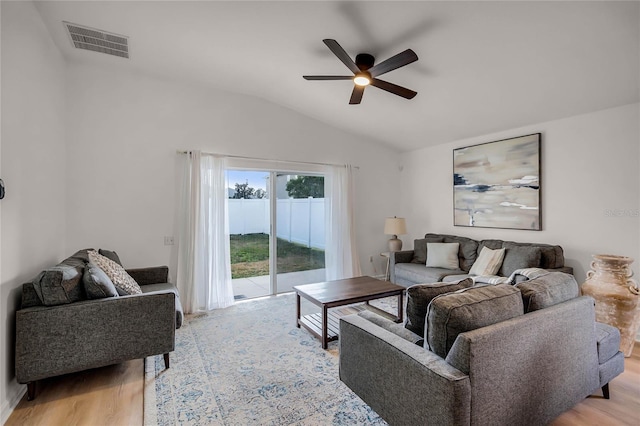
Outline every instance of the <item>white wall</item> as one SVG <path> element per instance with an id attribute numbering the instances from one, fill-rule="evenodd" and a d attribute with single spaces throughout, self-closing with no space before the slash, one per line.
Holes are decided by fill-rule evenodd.
<path id="1" fill-rule="evenodd" d="M 14 377 L 14 325 L 15 311 L 19 303 L 22 283 L 28 281 L 45 267 L 56 263 L 65 256 L 65 209 L 66 195 L 65 173 L 67 166 L 65 155 L 65 95 L 64 62 L 33 5 L 29 2 L 1 2 L 2 16 L 1 34 L 2 100 L 2 155 L 1 160 L 2 178 L 6 185 L 6 198 L 2 200 L 1 234 L 0 317 L 0 424 L 4 422 L 23 393 L 25 387 L 16 383 Z"/>
<path id="2" fill-rule="evenodd" d="M 448 233 L 478 239 L 492 238 L 525 242 L 541 242 L 561 245 L 565 251 L 566 264 L 573 267 L 579 284 L 584 281 L 593 254 L 606 253 L 632 256 L 636 261 L 631 268 L 640 273 L 640 219 L 636 213 L 640 207 L 640 112 L 639 103 L 454 142 L 403 154 L 402 191 L 402 212 L 406 215 L 410 234 L 404 237 L 405 247 L 412 247 L 414 238 L 420 238 L 427 232 Z M 458 227 L 453 227 L 452 152 L 455 148 L 538 132 L 542 132 L 542 232 Z M 621 216 L 609 215 L 608 211 L 622 211 Z"/>
<path id="3" fill-rule="evenodd" d="M 176 247 L 163 246 L 163 236 L 176 235 L 177 182 L 182 178 L 176 149 L 199 149 L 208 152 L 291 160 L 354 164 L 360 167 L 356 174 L 357 239 L 364 273 L 373 274 L 369 256 L 378 260 L 380 251 L 384 251 L 387 237 L 382 233 L 384 216 L 397 214 L 399 171 L 397 165 L 399 156 L 393 150 L 364 138 L 336 129 L 287 109 L 256 98 L 184 85 L 132 73 L 122 73 L 80 64 L 71 64 L 68 75 L 69 134 L 68 155 L 68 248 L 70 252 L 85 247 L 101 247 L 117 250 L 126 267 L 137 267 L 168 264 L 175 279 Z"/>

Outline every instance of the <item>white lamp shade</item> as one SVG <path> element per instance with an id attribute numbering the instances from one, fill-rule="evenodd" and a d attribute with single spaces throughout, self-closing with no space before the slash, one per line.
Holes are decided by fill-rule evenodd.
<path id="1" fill-rule="evenodd" d="M 385 218 L 384 234 L 389 235 L 399 235 L 406 234 L 406 227 L 405 218 L 400 218 L 395 217 L 391 218 Z"/>

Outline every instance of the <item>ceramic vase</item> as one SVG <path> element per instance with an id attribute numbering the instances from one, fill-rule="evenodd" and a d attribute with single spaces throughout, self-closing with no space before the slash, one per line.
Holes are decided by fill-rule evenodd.
<path id="1" fill-rule="evenodd" d="M 587 279 L 581 287 L 582 294 L 593 297 L 595 302 L 596 321 L 614 326 L 620 330 L 621 336 L 620 350 L 624 353 L 624 357 L 629 357 L 633 349 L 636 334 L 640 326 L 640 295 L 637 282 L 631 278 L 634 274 L 629 265 L 634 261 L 629 256 L 604 255 L 593 255 L 594 259 L 591 264 L 591 269 L 587 274 Z"/>

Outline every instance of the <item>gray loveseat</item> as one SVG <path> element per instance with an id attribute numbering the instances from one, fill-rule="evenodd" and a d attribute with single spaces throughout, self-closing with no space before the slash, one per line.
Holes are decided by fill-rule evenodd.
<path id="1" fill-rule="evenodd" d="M 613 327 L 595 322 L 594 299 L 578 295 L 578 287 L 573 276 L 557 272 L 512 286 L 505 284 L 466 288 L 459 292 L 441 294 L 432 299 L 426 311 L 424 336 L 417 335 L 403 327 L 370 312 L 344 317 L 340 320 L 340 352 L 339 369 L 340 379 L 374 410 L 391 425 L 544 425 L 602 387 L 605 398 L 609 397 L 608 383 L 624 370 L 624 358 L 619 350 L 620 336 L 618 330 Z"/>
<path id="2" fill-rule="evenodd" d="M 128 295 L 95 299 L 88 299 L 83 287 L 83 273 L 87 260 L 87 250 L 79 251 L 59 264 L 44 271 L 32 282 L 23 284 L 22 306 L 16 313 L 16 341 L 15 364 L 17 381 L 28 385 L 28 400 L 35 398 L 35 384 L 37 380 L 164 353 L 165 366 L 169 368 L 169 353 L 175 349 L 175 330 L 182 325 L 183 313 L 176 287 L 168 281 L 168 270 L 166 266 L 126 270 L 140 286 L 143 294 Z M 51 278 L 44 286 L 42 278 L 47 272 Z"/>
<path id="3" fill-rule="evenodd" d="M 552 271 L 558 271 L 573 274 L 573 269 L 564 265 L 564 258 L 562 246 L 534 243 L 522 243 L 490 239 L 479 241 L 464 237 L 441 234 L 427 233 L 424 239 L 414 240 L 414 250 L 399 251 L 390 253 L 390 282 L 405 286 L 422 283 L 432 283 L 444 281 L 454 281 L 469 277 L 468 273 L 484 246 L 493 249 L 505 248 L 505 258 L 497 275 L 508 277 L 515 269 L 536 267 Z M 459 269 L 450 269 L 426 267 L 427 253 L 427 243 L 459 243 Z"/>

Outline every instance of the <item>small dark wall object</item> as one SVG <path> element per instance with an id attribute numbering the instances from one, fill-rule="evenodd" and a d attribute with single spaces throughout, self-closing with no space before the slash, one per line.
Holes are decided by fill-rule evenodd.
<path id="1" fill-rule="evenodd" d="M 0 180 L 0 199 L 3 199 L 5 195 L 5 189 L 4 184 L 1 178 Z"/>

